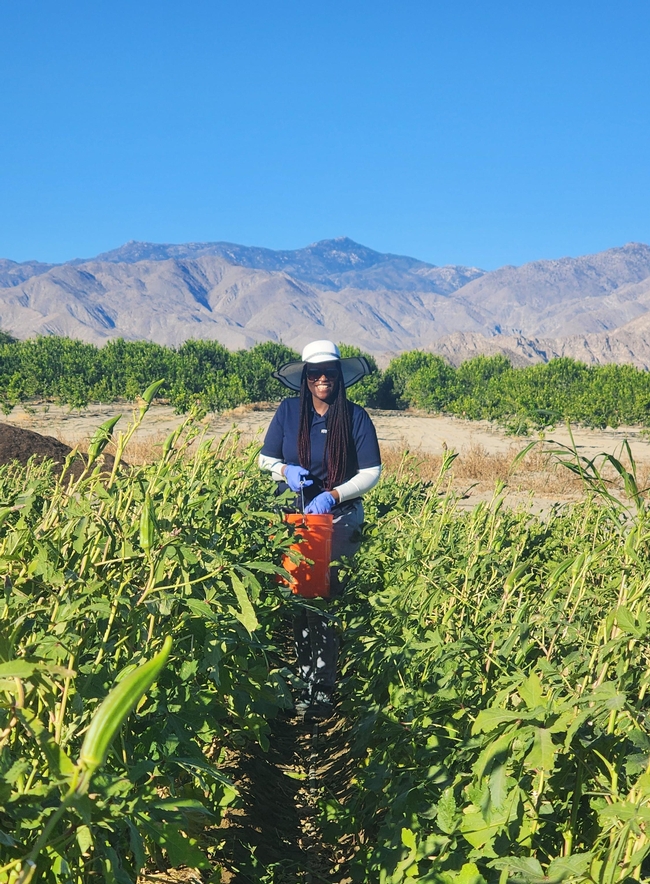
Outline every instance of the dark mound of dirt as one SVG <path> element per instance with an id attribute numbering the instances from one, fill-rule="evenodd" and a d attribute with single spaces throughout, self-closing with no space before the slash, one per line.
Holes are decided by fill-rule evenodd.
<path id="1" fill-rule="evenodd" d="M 29 430 L 21 428 L 5 423 L 0 423 L 0 465 L 16 462 L 25 465 L 32 456 L 38 462 L 49 460 L 53 462 L 53 468 L 56 473 L 60 474 L 66 459 L 72 450 L 69 446 L 50 436 L 45 436 Z M 82 455 L 78 454 L 71 465 L 70 472 L 73 477 L 78 478 L 84 470 L 85 462 Z M 104 469 L 109 470 L 113 468 L 113 458 L 109 455 L 104 455 L 103 460 Z"/>

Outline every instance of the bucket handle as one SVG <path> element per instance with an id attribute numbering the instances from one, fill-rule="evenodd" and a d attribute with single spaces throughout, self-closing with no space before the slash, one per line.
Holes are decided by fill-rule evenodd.
<path id="1" fill-rule="evenodd" d="M 304 479 L 301 475 L 300 480 L 301 507 L 303 518 L 303 527 L 306 527 L 305 511 L 304 488 Z"/>

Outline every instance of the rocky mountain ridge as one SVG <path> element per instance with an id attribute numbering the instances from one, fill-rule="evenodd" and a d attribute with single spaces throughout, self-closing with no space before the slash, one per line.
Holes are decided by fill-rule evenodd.
<path id="1" fill-rule="evenodd" d="M 97 256 L 95 260 L 116 263 L 136 263 L 143 260 L 190 259 L 202 257 L 220 258 L 235 265 L 252 269 L 283 273 L 326 290 L 340 290 L 346 287 L 375 290 L 419 291 L 449 293 L 486 272 L 479 269 L 451 265 L 441 268 L 409 257 L 380 253 L 359 244 L 346 237 L 321 241 L 298 250 L 284 251 L 219 242 L 211 243 L 191 243 L 178 245 L 129 242 L 120 248 Z"/>
<path id="2" fill-rule="evenodd" d="M 230 348 L 246 347 L 263 340 L 281 340 L 299 349 L 310 339 L 325 337 L 356 344 L 385 362 L 390 354 L 416 348 L 434 350 L 456 362 L 480 352 L 504 352 L 519 364 L 567 354 L 591 362 L 626 361 L 646 367 L 650 364 L 650 245 L 632 243 L 588 256 L 535 261 L 519 267 L 506 266 L 492 272 L 454 265 L 440 267 L 406 256 L 379 253 L 342 236 L 286 252 L 220 242 L 173 244 L 131 242 L 91 259 L 79 259 L 58 265 L 0 260 L 0 328 L 22 338 L 40 334 L 66 335 L 100 344 L 109 338 L 146 339 L 174 346 L 189 338 L 217 339 Z"/>

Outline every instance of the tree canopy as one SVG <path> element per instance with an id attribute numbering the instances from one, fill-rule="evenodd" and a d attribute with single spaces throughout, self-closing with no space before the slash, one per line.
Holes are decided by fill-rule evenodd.
<path id="1" fill-rule="evenodd" d="M 0 333 L 0 404 L 6 414 L 16 403 L 41 399 L 80 408 L 92 402 L 110 402 L 123 398 L 132 400 L 154 380 L 165 379 L 157 395 L 184 413 L 195 405 L 210 411 L 221 411 L 246 403 L 265 401 L 275 402 L 291 393 L 272 377 L 273 370 L 300 356 L 282 342 L 267 342 L 232 352 L 216 341 L 188 340 L 176 349 L 144 341 L 113 340 L 101 347 L 66 338 L 51 336 L 19 341 Z M 416 350 L 397 355 L 382 372 L 373 357 L 353 345 L 340 344 L 342 356 L 364 355 L 373 372 L 349 390 L 349 398 L 365 407 L 391 409 L 414 409 L 502 422 L 515 433 L 568 420 L 596 427 L 650 423 L 650 374 L 629 365 L 587 365 L 565 357 L 517 369 L 503 356 L 477 356 L 455 367 L 433 353 Z"/>

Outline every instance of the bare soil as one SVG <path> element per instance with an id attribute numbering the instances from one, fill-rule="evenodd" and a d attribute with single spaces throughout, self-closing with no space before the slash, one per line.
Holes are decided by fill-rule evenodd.
<path id="1" fill-rule="evenodd" d="M 317 884 L 342 881 L 335 848 L 324 842 L 318 827 L 316 803 L 324 788 L 314 768 L 315 761 L 326 746 L 322 734 L 328 727 L 306 722 L 295 716 L 284 716 L 273 722 L 269 749 L 266 753 L 259 746 L 252 746 L 234 756 L 230 765 L 222 769 L 236 783 L 239 797 L 236 807 L 228 810 L 220 831 L 227 867 L 222 874 L 222 880 L 231 884 L 258 884 L 261 870 L 269 876 L 272 870 L 274 884 L 295 884 L 302 881 Z"/>

